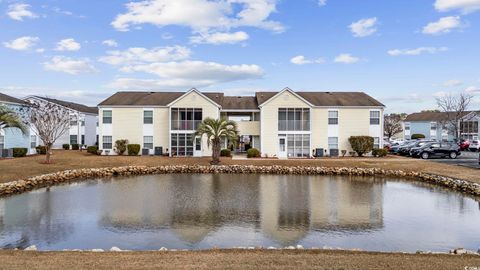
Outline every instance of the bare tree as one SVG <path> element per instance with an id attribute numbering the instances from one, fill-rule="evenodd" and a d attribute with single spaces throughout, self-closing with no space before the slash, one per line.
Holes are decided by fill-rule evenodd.
<path id="1" fill-rule="evenodd" d="M 473 98 L 473 96 L 464 92 L 457 94 L 447 94 L 440 97 L 436 98 L 437 105 L 442 112 L 445 113 L 445 118 L 441 124 L 451 131 L 457 141 L 460 136 L 460 127 L 464 120 L 464 117 L 468 114 L 468 109 Z"/>
<path id="2" fill-rule="evenodd" d="M 51 149 L 56 140 L 58 139 L 69 130 L 70 110 L 52 103 L 35 100 L 29 100 L 32 105 L 29 111 L 29 122 L 35 126 L 35 131 L 46 147 L 46 164 L 50 163 Z"/>
<path id="3" fill-rule="evenodd" d="M 385 136 L 389 139 L 396 134 L 401 132 L 403 131 L 402 122 L 405 118 L 405 114 L 397 114 L 393 113 L 389 115 L 385 115 L 384 120 L 384 136 Z"/>

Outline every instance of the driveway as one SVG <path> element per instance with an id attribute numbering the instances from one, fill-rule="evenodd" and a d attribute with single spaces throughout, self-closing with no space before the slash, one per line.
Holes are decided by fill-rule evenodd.
<path id="1" fill-rule="evenodd" d="M 463 151 L 460 156 L 456 159 L 450 159 L 446 158 L 442 159 L 429 159 L 429 162 L 430 161 L 447 164 L 463 166 L 480 169 L 480 165 L 478 164 L 479 160 L 479 153 L 475 153 L 471 152 Z"/>

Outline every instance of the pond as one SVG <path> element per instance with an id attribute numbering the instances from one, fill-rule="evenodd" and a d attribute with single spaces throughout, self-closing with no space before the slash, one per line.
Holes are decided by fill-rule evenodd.
<path id="1" fill-rule="evenodd" d="M 476 250 L 480 247 L 480 203 L 472 198 L 419 182 L 405 181 L 394 178 L 331 176 L 185 174 L 171 174 L 99 179 L 42 189 L 6 198 L 0 199 L 0 248 L 24 248 L 34 244 L 41 250 L 84 249 L 102 248 L 109 249 L 113 246 L 130 250 L 154 250 L 164 247 L 172 249 L 196 249 L 244 247 L 282 247 L 299 244 L 305 247 L 331 247 L 347 249 L 356 248 L 375 251 L 407 251 L 426 250 L 446 252 L 450 249 L 460 247 Z"/>

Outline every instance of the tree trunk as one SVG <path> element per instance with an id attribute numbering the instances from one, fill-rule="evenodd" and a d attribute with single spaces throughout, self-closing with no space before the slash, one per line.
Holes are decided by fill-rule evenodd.
<path id="1" fill-rule="evenodd" d="M 46 144 L 46 164 L 50 164 L 51 152 L 51 150 L 52 144 Z"/>
<path id="2" fill-rule="evenodd" d="M 212 142 L 212 159 L 211 164 L 214 165 L 218 165 L 220 162 L 220 140 L 216 139 L 213 139 Z"/>

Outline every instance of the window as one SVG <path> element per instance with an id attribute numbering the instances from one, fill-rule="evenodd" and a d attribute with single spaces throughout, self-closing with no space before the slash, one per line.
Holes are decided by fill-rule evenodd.
<path id="1" fill-rule="evenodd" d="M 171 130 L 196 130 L 198 126 L 201 122 L 203 118 L 202 109 L 200 108 L 171 108 Z"/>
<path id="2" fill-rule="evenodd" d="M 380 123 L 380 111 L 370 111 L 370 125 L 379 125 Z"/>
<path id="3" fill-rule="evenodd" d="M 70 142 L 71 146 L 73 144 L 78 144 L 78 140 L 77 135 L 70 135 Z"/>
<path id="4" fill-rule="evenodd" d="M 331 149 L 339 149 L 338 144 L 338 137 L 328 137 L 328 148 Z"/>
<path id="5" fill-rule="evenodd" d="M 328 111 L 328 124 L 331 125 L 338 125 L 338 111 Z"/>
<path id="6" fill-rule="evenodd" d="M 171 155 L 174 156 L 193 156 L 194 148 L 194 134 L 192 133 L 172 133 L 171 136 Z"/>
<path id="7" fill-rule="evenodd" d="M 409 122 L 405 122 L 404 125 L 405 130 L 407 131 L 408 130 L 409 132 L 410 128 L 410 123 Z"/>
<path id="8" fill-rule="evenodd" d="M 85 126 L 85 120 L 81 120 L 81 122 L 80 120 L 81 126 Z"/>
<path id="9" fill-rule="evenodd" d="M 153 149 L 153 136 L 144 136 L 143 139 L 144 141 L 143 148 L 148 149 Z"/>
<path id="10" fill-rule="evenodd" d="M 380 138 L 378 137 L 374 137 L 374 141 L 373 148 L 379 148 L 380 146 Z"/>
<path id="11" fill-rule="evenodd" d="M 112 122 L 112 111 L 110 110 L 104 110 L 103 113 L 103 124 L 111 124 Z"/>
<path id="12" fill-rule="evenodd" d="M 4 139 L 5 137 L 4 136 L 0 136 L 0 151 L 4 149 Z"/>
<path id="13" fill-rule="evenodd" d="M 461 122 L 460 125 L 461 133 L 472 134 L 472 133 L 477 134 L 479 133 L 479 122 L 477 121 L 463 121 L 465 122 Z"/>
<path id="14" fill-rule="evenodd" d="M 148 110 L 144 111 L 144 124 L 153 124 L 153 111 L 146 111 Z"/>
<path id="15" fill-rule="evenodd" d="M 103 149 L 112 149 L 112 136 L 103 136 Z"/>
<path id="16" fill-rule="evenodd" d="M 37 136 L 35 135 L 31 135 L 30 138 L 30 148 L 36 148 L 37 144 L 36 146 Z"/>
<path id="17" fill-rule="evenodd" d="M 200 137 L 196 137 L 195 140 L 195 151 L 201 151 L 201 139 Z"/>
<path id="18" fill-rule="evenodd" d="M 283 131 L 310 131 L 310 108 L 279 108 L 278 113 L 278 130 Z"/>
<path id="19" fill-rule="evenodd" d="M 430 125 L 430 130 L 432 131 L 436 131 L 437 129 L 437 123 L 435 122 L 431 122 Z"/>
<path id="20" fill-rule="evenodd" d="M 85 135 L 81 135 L 81 144 L 84 145 L 85 145 Z"/>
<path id="21" fill-rule="evenodd" d="M 70 126 L 77 126 L 78 124 L 77 117 L 73 115 L 70 117 Z"/>
<path id="22" fill-rule="evenodd" d="M 287 153 L 288 157 L 309 157 L 310 155 L 310 135 L 308 134 L 288 134 L 287 137 Z"/>

